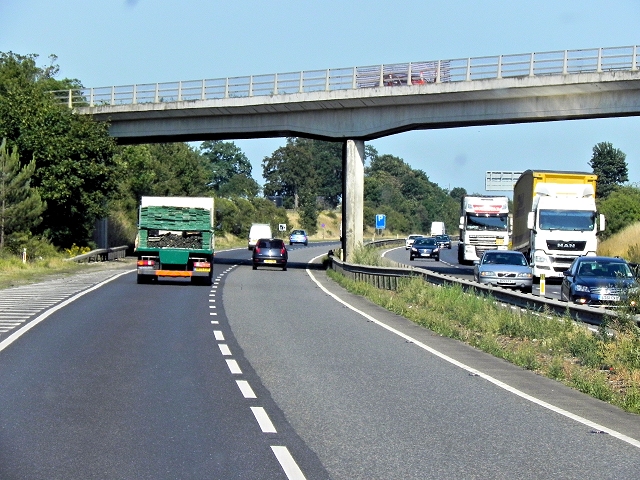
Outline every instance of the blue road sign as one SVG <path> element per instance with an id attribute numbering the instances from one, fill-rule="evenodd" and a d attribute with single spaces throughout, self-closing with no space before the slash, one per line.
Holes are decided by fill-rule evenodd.
<path id="1" fill-rule="evenodd" d="M 386 227 L 386 215 L 384 214 L 376 214 L 376 229 L 385 229 Z"/>

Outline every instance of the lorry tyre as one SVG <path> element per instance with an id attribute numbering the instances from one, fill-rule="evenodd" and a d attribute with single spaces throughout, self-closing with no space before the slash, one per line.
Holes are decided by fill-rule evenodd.
<path id="1" fill-rule="evenodd" d="M 142 275 L 138 274 L 137 277 L 137 284 L 146 284 L 150 283 L 151 277 L 150 277 L 146 275 Z"/>

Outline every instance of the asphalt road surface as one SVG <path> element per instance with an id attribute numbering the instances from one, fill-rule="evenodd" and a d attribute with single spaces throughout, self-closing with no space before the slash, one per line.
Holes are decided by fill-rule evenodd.
<path id="1" fill-rule="evenodd" d="M 87 285 L 105 284 L 69 292 L 67 282 L 0 290 L 2 316 L 14 315 L 0 337 L 0 479 L 90 479 L 94 478 L 179 479 L 452 479 L 636 478 L 640 467 L 640 418 L 419 327 L 337 287 L 319 267 L 307 263 L 332 247 L 325 244 L 291 247 L 289 270 L 251 269 L 247 249 L 217 253 L 213 287 L 192 286 L 177 281 L 138 286 L 127 265 L 86 280 Z M 42 305 L 20 315 L 23 305 Z"/>

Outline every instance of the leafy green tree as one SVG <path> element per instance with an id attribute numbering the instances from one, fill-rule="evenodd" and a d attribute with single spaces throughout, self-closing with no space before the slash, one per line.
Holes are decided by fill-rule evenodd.
<path id="1" fill-rule="evenodd" d="M 444 221 L 450 232 L 458 227 L 459 203 L 444 190 L 430 180 L 424 171 L 413 169 L 400 158 L 388 154 L 380 155 L 376 152 L 370 160 L 370 166 L 365 169 L 365 186 L 364 191 L 365 205 L 378 213 L 386 213 L 389 227 L 407 233 L 426 232 L 430 229 L 431 221 Z M 365 225 L 369 225 L 370 218 L 364 218 Z M 394 216 L 389 210 L 395 212 Z"/>
<path id="2" fill-rule="evenodd" d="M 260 192 L 261 188 L 257 182 L 254 179 L 243 174 L 236 174 L 229 179 L 229 181 L 222 185 L 218 193 L 222 197 L 231 197 L 235 196 L 248 199 L 255 198 Z"/>
<path id="3" fill-rule="evenodd" d="M 21 167 L 16 146 L 9 155 L 5 138 L 0 145 L 0 249 L 5 247 L 5 236 L 18 231 L 28 232 L 42 221 L 41 215 L 47 205 L 41 200 L 38 191 L 30 186 L 31 179 L 35 170 L 35 160 Z"/>
<path id="4" fill-rule="evenodd" d="M 150 193 L 159 196 L 207 196 L 211 193 L 211 189 L 208 185 L 209 181 L 209 175 L 206 159 L 201 156 L 197 150 L 185 143 L 164 143 L 160 144 L 150 144 L 148 148 L 153 159 L 153 166 L 156 178 Z"/>
<path id="5" fill-rule="evenodd" d="M 606 228 L 603 234 L 604 239 L 622 230 L 629 225 L 640 221 L 640 189 L 636 187 L 627 185 L 616 188 L 607 198 L 597 200 L 599 212 L 605 214 L 606 222 Z"/>
<path id="6" fill-rule="evenodd" d="M 306 230 L 308 234 L 313 235 L 317 232 L 317 226 L 318 214 L 317 209 L 316 196 L 310 193 L 303 195 L 301 203 L 301 210 L 299 218 L 301 226 Z"/>
<path id="7" fill-rule="evenodd" d="M 57 104 L 49 92 L 53 90 L 80 87 L 79 81 L 66 79 L 58 81 L 54 77 L 58 72 L 54 57 L 50 57 L 52 64 L 44 69 L 36 65 L 37 55 L 22 56 L 10 52 L 0 54 L 0 137 L 4 137 L 21 152 L 22 158 L 35 158 L 36 168 L 31 181 L 47 205 L 42 222 L 37 228 L 58 246 L 67 247 L 73 244 L 89 244 L 96 219 L 106 216 L 108 201 L 117 188 L 118 180 L 113 159 L 116 143 L 109 137 L 107 124 L 95 122 L 89 117 L 76 115 L 64 105 Z"/>
<path id="8" fill-rule="evenodd" d="M 593 153 L 589 164 L 592 168 L 594 173 L 598 175 L 597 184 L 597 196 L 602 199 L 606 198 L 614 191 L 616 187 L 628 181 L 628 172 L 625 153 L 618 149 L 614 148 L 612 144 L 608 142 L 600 142 L 593 147 Z"/>
<path id="9" fill-rule="evenodd" d="M 467 190 L 461 187 L 455 187 L 449 192 L 449 196 L 455 200 L 458 204 L 461 204 L 462 198 L 467 195 Z"/>
<path id="10" fill-rule="evenodd" d="M 318 187 L 316 171 L 314 167 L 312 153 L 306 145 L 294 138 L 288 138 L 285 146 L 277 149 L 270 157 L 266 157 L 263 161 L 263 176 L 265 180 L 264 191 L 265 195 L 270 196 L 281 195 L 285 200 L 285 205 L 290 208 L 298 208 L 301 194 L 311 191 L 317 192 Z"/>
<path id="11" fill-rule="evenodd" d="M 209 182 L 215 191 L 225 196 L 233 195 L 237 195 L 249 198 L 252 196 L 256 196 L 259 191 L 259 186 L 256 181 L 252 178 L 252 167 L 250 161 L 240 148 L 236 146 L 233 142 L 215 141 L 206 141 L 201 144 L 200 150 L 201 154 L 208 162 L 211 173 Z"/>

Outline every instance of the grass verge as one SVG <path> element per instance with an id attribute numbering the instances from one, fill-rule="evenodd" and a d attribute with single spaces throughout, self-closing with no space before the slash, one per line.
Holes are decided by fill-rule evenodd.
<path id="1" fill-rule="evenodd" d="M 640 413 L 640 333 L 634 323 L 622 319 L 621 328 L 611 335 L 604 328 L 595 333 L 567 318 L 555 317 L 549 313 L 517 312 L 499 306 L 491 297 L 471 295 L 463 291 L 461 287 L 442 287 L 431 285 L 418 278 L 404 280 L 396 291 L 380 290 L 366 283 L 353 281 L 332 270 L 328 270 L 329 277 L 351 292 L 365 297 L 383 307 L 439 334 L 462 341 L 474 347 L 526 369 L 559 381 L 582 392 L 636 414 Z M 615 329 L 616 325 L 607 325 Z"/>

